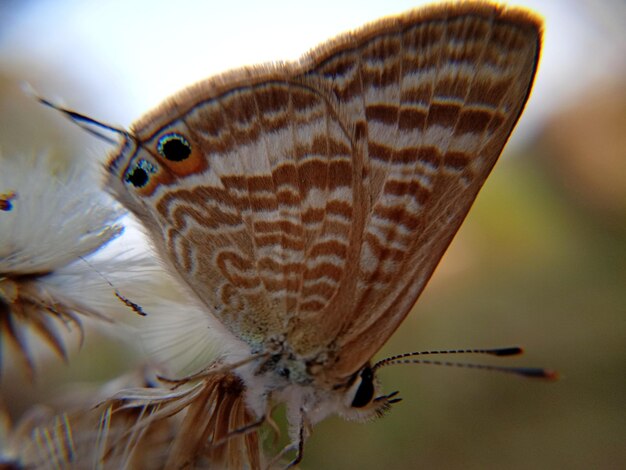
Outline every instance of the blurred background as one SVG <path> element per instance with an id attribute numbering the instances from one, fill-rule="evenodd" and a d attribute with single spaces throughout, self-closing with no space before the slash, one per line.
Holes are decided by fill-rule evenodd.
<path id="1" fill-rule="evenodd" d="M 560 371 L 561 381 L 548 383 L 489 373 L 428 366 L 396 366 L 381 372 L 384 391 L 400 390 L 403 400 L 382 420 L 362 425 L 331 418 L 317 426 L 306 448 L 302 469 L 451 468 L 623 468 L 626 463 L 626 133 L 626 4 L 621 0 L 583 0 L 519 1 L 509 3 L 529 7 L 543 16 L 546 23 L 542 60 L 531 99 L 509 145 L 425 292 L 403 325 L 380 353 L 378 357 L 415 350 L 524 345 L 528 354 L 518 359 L 500 359 L 497 364 L 546 366 Z M 414 1 L 233 1 L 227 2 L 175 1 L 0 0 L 0 154 L 10 156 L 48 152 L 81 166 L 104 160 L 108 147 L 22 93 L 20 83 L 29 82 L 39 93 L 104 122 L 128 127 L 135 119 L 184 86 L 230 68 L 273 60 L 293 59 L 325 39 L 379 17 L 401 12 L 424 2 Z M 1 398 L 15 420 L 31 404 L 48 401 L 76 381 L 92 383 L 113 378 L 135 361 L 121 343 L 89 332 L 81 351 L 73 354 L 69 366 L 54 358 L 43 363 L 33 384 L 14 368 L 2 372 Z M 132 235 L 121 245 L 138 243 Z"/>

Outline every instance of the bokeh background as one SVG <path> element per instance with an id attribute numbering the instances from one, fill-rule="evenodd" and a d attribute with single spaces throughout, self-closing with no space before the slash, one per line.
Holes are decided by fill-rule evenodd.
<path id="1" fill-rule="evenodd" d="M 303 469 L 454 468 L 474 469 L 495 468 L 625 468 L 626 459 L 626 6 L 622 0 L 519 1 L 510 3 L 530 7 L 546 18 L 544 51 L 533 95 L 514 135 L 466 221 L 411 315 L 378 356 L 416 350 L 522 345 L 528 350 L 524 357 L 496 363 L 544 366 L 560 370 L 561 380 L 551 384 L 497 374 L 427 366 L 401 366 L 385 369 L 381 375 L 385 391 L 400 390 L 403 399 L 386 418 L 362 426 L 333 418 L 317 426 L 306 447 Z M 329 37 L 377 18 L 420 5 L 418 1 L 232 1 L 228 2 L 176 1 L 1 0 L 0 5 L 0 153 L 15 156 L 49 151 L 76 164 L 90 165 L 105 158 L 107 147 L 22 93 L 19 85 L 26 80 L 40 93 L 105 122 L 126 126 L 176 90 L 216 73 L 238 66 L 273 60 L 292 59 Z M 140 359 L 119 340 L 90 331 L 81 350 L 73 353 L 68 366 L 56 358 L 44 359 L 35 382 L 28 382 L 16 367 L 5 368 L 0 389 L 3 403 L 15 420 L 30 405 L 51 400 L 75 382 L 94 383 L 112 378 Z M 143 243 L 131 229 L 122 246 Z"/>

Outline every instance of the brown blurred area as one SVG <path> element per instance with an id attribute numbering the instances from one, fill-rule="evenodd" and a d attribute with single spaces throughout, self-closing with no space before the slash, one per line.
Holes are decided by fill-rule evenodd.
<path id="1" fill-rule="evenodd" d="M 615 76 L 580 91 L 577 101 L 553 112 L 537 134 L 513 154 L 506 151 L 478 198 L 467 219 L 417 305 L 378 357 L 415 350 L 522 345 L 528 351 L 521 358 L 484 361 L 497 364 L 542 366 L 559 370 L 561 380 L 551 383 L 477 371 L 427 366 L 395 366 L 382 371 L 383 391 L 399 390 L 403 400 L 383 419 L 367 424 L 354 424 L 333 417 L 315 427 L 305 449 L 304 469 L 456 468 L 553 469 L 621 468 L 626 460 L 626 176 L 626 76 Z M 89 164 L 104 156 L 106 147 L 20 92 L 19 83 L 24 76 L 42 74 L 72 89 L 72 97 L 80 96 L 81 85 L 68 83 L 72 71 L 1 70 L 0 75 L 0 153 L 15 158 L 30 152 L 51 151 L 64 160 Z M 15 418 L 30 404 L 49 402 L 79 382 L 99 383 L 122 372 L 129 359 L 122 343 L 88 330 L 85 346 L 65 364 L 54 356 L 41 364 L 39 377 L 31 384 L 16 370 L 2 376 L 0 401 Z M 84 101 L 72 99 L 72 106 L 93 115 L 98 112 L 98 98 L 83 90 Z M 11 360 L 10 352 L 2 344 L 5 360 Z"/>
<path id="2" fill-rule="evenodd" d="M 539 153 L 545 155 L 546 166 L 567 198 L 575 205 L 597 219 L 598 223 L 604 224 L 618 230 L 626 230 L 626 78 L 622 76 L 600 81 L 582 97 L 557 113 L 546 126 L 537 143 Z"/>

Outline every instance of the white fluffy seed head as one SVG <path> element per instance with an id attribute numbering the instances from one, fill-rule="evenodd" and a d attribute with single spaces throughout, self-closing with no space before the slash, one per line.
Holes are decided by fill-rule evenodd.
<path id="1" fill-rule="evenodd" d="M 44 156 L 8 158 L 0 156 L 0 194 L 14 194 L 9 210 L 0 211 L 0 272 L 4 275 L 17 275 L 36 274 L 53 271 L 97 250 L 121 233 L 123 227 L 115 222 L 123 213 L 100 188 L 97 176 L 87 169 L 75 167 L 64 173 L 54 170 L 49 158 Z"/>

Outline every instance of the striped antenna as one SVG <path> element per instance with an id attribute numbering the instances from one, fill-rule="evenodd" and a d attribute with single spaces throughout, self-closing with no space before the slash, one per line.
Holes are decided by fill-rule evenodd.
<path id="1" fill-rule="evenodd" d="M 424 364 L 456 367 L 476 369 L 493 371 L 513 374 L 531 378 L 540 378 L 552 380 L 558 379 L 558 372 L 549 369 L 539 368 L 494 366 L 481 364 L 465 363 L 438 360 L 414 359 L 416 356 L 458 354 L 484 354 L 501 357 L 519 355 L 523 353 L 523 349 L 519 347 L 507 347 L 503 348 L 479 349 L 461 349 L 441 350 L 414 352 L 406 353 L 389 357 L 375 363 L 372 369 L 374 371 L 383 367 L 400 364 Z"/>

